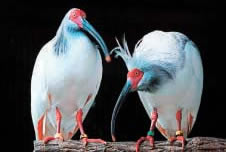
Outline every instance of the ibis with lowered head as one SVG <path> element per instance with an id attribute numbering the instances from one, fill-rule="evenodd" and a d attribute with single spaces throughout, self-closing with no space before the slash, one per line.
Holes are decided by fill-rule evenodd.
<path id="1" fill-rule="evenodd" d="M 115 132 L 115 127 L 116 117 L 122 104 L 125 100 L 126 95 L 130 92 L 137 91 L 144 107 L 151 120 L 150 128 L 145 137 L 141 137 L 137 142 L 136 147 L 136 151 L 139 151 L 139 146 L 143 141 L 148 140 L 153 147 L 154 145 L 154 130 L 156 126 L 161 133 L 165 137 L 172 143 L 177 140 L 182 143 L 182 148 L 184 148 L 186 138 L 191 131 L 196 120 L 201 100 L 203 84 L 203 70 L 202 63 L 198 48 L 193 41 L 183 34 L 178 32 L 172 32 L 154 31 L 145 35 L 136 45 L 133 55 L 130 54 L 125 38 L 122 47 L 117 40 L 119 46 L 112 50 L 114 52 L 123 59 L 128 69 L 127 80 L 116 103 L 112 116 L 111 131 L 113 141 L 116 141 Z"/>

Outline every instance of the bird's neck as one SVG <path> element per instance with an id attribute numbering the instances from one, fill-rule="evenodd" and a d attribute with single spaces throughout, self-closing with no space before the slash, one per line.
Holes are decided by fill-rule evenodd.
<path id="1" fill-rule="evenodd" d="M 67 53 L 67 52 L 69 49 L 69 43 L 77 38 L 85 36 L 84 35 L 84 33 L 80 31 L 73 31 L 73 29 L 64 29 L 62 26 L 57 32 L 56 36 L 55 37 L 55 41 L 54 45 L 55 49 L 54 50 L 57 56 L 58 55 L 63 54 Z"/>

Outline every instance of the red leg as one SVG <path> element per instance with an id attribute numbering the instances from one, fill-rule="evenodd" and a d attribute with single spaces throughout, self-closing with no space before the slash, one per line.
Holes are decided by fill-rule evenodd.
<path id="1" fill-rule="evenodd" d="M 85 133 L 82 123 L 82 116 L 83 114 L 82 109 L 79 109 L 77 112 L 76 116 L 76 120 L 80 130 L 81 136 L 80 134 L 80 138 L 84 144 L 85 145 L 89 142 L 93 142 L 105 144 L 107 143 L 103 140 L 101 139 L 89 139 L 87 135 Z"/>
<path id="2" fill-rule="evenodd" d="M 176 117 L 178 130 L 181 130 L 181 124 L 182 114 L 182 110 L 180 108 L 176 113 Z"/>
<path id="3" fill-rule="evenodd" d="M 59 139 L 59 140 L 63 141 L 63 136 L 60 132 L 61 126 L 61 122 L 62 116 L 59 109 L 58 108 L 57 106 L 56 109 L 56 117 L 57 127 L 57 131 L 54 137 L 51 136 L 49 137 L 44 138 L 44 143 L 46 143 L 50 141 L 51 140 Z"/>
<path id="4" fill-rule="evenodd" d="M 38 140 L 42 140 L 43 138 L 43 123 L 45 115 L 45 112 L 41 117 L 38 122 L 37 131 L 38 129 Z"/>
<path id="5" fill-rule="evenodd" d="M 154 108 L 151 114 L 151 123 L 150 130 L 148 132 L 146 137 L 142 137 L 137 141 L 136 146 L 136 152 L 139 152 L 139 147 L 142 143 L 143 142 L 146 140 L 149 141 L 150 145 L 154 148 L 154 131 L 156 124 L 158 116 L 157 110 L 158 109 Z"/>
<path id="6" fill-rule="evenodd" d="M 185 143 L 185 139 L 183 135 L 183 133 L 181 129 L 181 123 L 182 115 L 182 111 L 183 110 L 179 109 L 176 114 L 177 128 L 176 137 L 172 137 L 169 139 L 170 143 L 172 143 L 176 141 L 180 141 L 182 145 L 182 149 L 184 150 Z"/>
<path id="7" fill-rule="evenodd" d="M 191 113 L 188 114 L 187 123 L 187 133 L 191 133 L 190 132 L 192 128 L 193 121 L 193 117 Z"/>

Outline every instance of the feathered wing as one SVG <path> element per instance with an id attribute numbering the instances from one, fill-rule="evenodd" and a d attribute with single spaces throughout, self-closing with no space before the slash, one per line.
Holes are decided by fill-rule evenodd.
<path id="1" fill-rule="evenodd" d="M 37 57 L 34 67 L 32 76 L 31 85 L 31 111 L 33 123 L 35 129 L 36 139 L 42 140 L 40 139 L 43 138 L 46 131 L 47 131 L 45 127 L 46 119 L 46 113 L 49 105 L 48 100 L 48 87 L 46 81 L 46 76 L 45 65 L 47 64 L 45 58 L 45 53 L 47 53 L 46 46 L 44 46 Z M 43 123 L 41 124 L 39 123 L 41 123 L 40 119 L 43 119 Z M 43 130 L 41 134 L 38 130 L 39 127 L 39 130 Z"/>
<path id="2" fill-rule="evenodd" d="M 97 83 L 96 84 L 95 86 L 96 86 L 92 96 L 90 100 L 92 101 L 88 103 L 87 106 L 86 105 L 83 109 L 83 111 L 85 111 L 83 118 L 84 116 L 83 120 L 86 116 L 86 115 L 88 112 L 94 101 L 97 94 L 99 90 L 102 78 L 102 70 L 103 72 L 102 61 L 101 57 L 102 56 L 98 55 L 96 67 L 96 73 L 97 73 L 93 79 L 97 81 L 93 81 Z M 97 53 L 99 54 L 99 51 L 97 47 L 96 50 L 97 48 Z"/>
<path id="3" fill-rule="evenodd" d="M 188 128 L 187 133 L 188 135 L 191 131 L 193 127 L 196 120 L 199 109 L 200 103 L 201 103 L 201 99 L 203 87 L 203 69 L 201 57 L 199 53 L 199 51 L 196 45 L 191 41 L 188 41 L 185 47 L 185 51 L 187 54 L 191 54 L 190 57 L 191 68 L 192 76 L 190 77 L 193 81 L 194 87 L 191 89 L 194 90 L 192 96 L 190 96 L 190 100 L 188 105 L 187 106 L 189 110 L 188 111 L 187 115 L 193 114 L 192 115 L 193 117 L 192 124 L 188 125 Z"/>

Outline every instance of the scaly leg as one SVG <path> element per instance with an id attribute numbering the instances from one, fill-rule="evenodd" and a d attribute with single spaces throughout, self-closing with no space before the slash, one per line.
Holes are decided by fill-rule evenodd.
<path id="1" fill-rule="evenodd" d="M 137 141 L 136 146 L 136 152 L 139 152 L 139 147 L 143 141 L 144 142 L 145 140 L 149 141 L 150 145 L 154 148 L 154 131 L 156 124 L 158 116 L 157 110 L 158 109 L 154 108 L 151 114 L 151 123 L 150 130 L 148 132 L 146 137 L 142 137 Z"/>
<path id="2" fill-rule="evenodd" d="M 62 116 L 59 109 L 58 108 L 57 106 L 56 109 L 56 117 L 57 127 L 57 131 L 54 137 L 51 136 L 47 137 L 44 138 L 44 143 L 46 143 L 52 140 L 58 139 L 59 140 L 63 141 L 63 135 L 60 133 L 61 123 Z"/>
<path id="3" fill-rule="evenodd" d="M 185 143 L 185 139 L 183 135 L 183 133 L 181 129 L 181 125 L 182 115 L 182 111 L 183 110 L 179 109 L 176 114 L 177 127 L 176 136 L 175 137 L 171 137 L 169 140 L 171 144 L 172 143 L 176 141 L 180 141 L 182 145 L 182 149 L 184 150 Z"/>
<path id="4" fill-rule="evenodd" d="M 82 116 L 83 114 L 82 109 L 79 109 L 77 112 L 76 116 L 76 120 L 80 130 L 81 136 L 80 134 L 80 138 L 84 144 L 85 145 L 89 142 L 93 142 L 105 144 L 107 143 L 103 140 L 101 139 L 89 139 L 87 135 L 87 133 L 86 135 L 82 124 Z"/>

